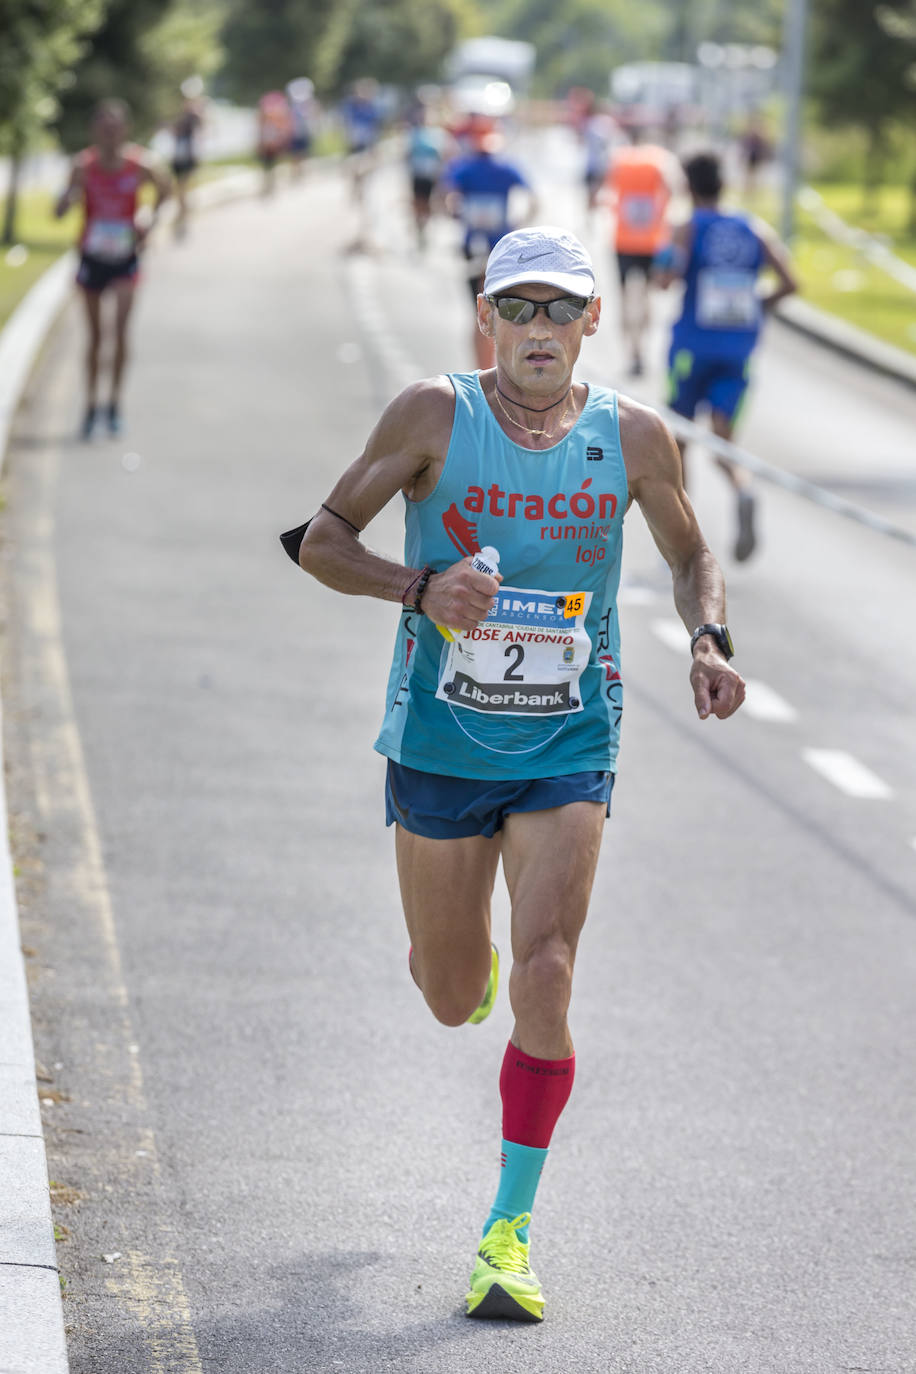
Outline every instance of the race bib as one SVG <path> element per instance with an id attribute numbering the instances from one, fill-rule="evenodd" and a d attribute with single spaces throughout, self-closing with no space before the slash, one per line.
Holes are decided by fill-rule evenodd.
<path id="1" fill-rule="evenodd" d="M 457 707 L 488 714 L 535 716 L 567 715 L 583 710 L 579 680 L 590 659 L 591 641 L 584 627 L 592 592 L 557 593 L 501 586 L 488 618 L 470 631 L 462 633 L 451 642 L 440 671 L 437 698 Z"/>
<path id="2" fill-rule="evenodd" d="M 656 204 L 654 196 L 646 194 L 628 194 L 622 198 L 620 210 L 621 217 L 629 227 L 636 229 L 650 228 L 653 224 L 656 216 Z"/>
<path id="3" fill-rule="evenodd" d="M 467 227 L 474 230 L 500 230 L 505 226 L 506 202 L 502 195 L 471 195 L 464 198 L 462 213 Z"/>
<path id="4" fill-rule="evenodd" d="M 756 274 L 748 271 L 716 269 L 702 269 L 697 275 L 697 322 L 703 328 L 754 328 L 759 321 L 759 299 L 756 292 Z"/>
<path id="5" fill-rule="evenodd" d="M 133 224 L 125 221 L 93 220 L 89 226 L 83 251 L 89 256 L 109 262 L 123 261 L 131 257 L 134 251 L 135 244 Z"/>
<path id="6" fill-rule="evenodd" d="M 413 175 L 431 180 L 436 180 L 439 174 L 441 163 L 437 155 L 433 153 L 417 153 L 412 160 L 412 169 Z"/>

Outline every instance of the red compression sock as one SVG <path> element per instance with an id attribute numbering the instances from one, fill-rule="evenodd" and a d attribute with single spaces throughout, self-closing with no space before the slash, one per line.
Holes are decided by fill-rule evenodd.
<path id="1" fill-rule="evenodd" d="M 503 1138 L 517 1144 L 543 1149 L 549 1146 L 554 1127 L 568 1100 L 572 1089 L 575 1070 L 575 1056 L 558 1060 L 533 1059 L 510 1042 L 505 1053 L 500 1076 L 500 1090 L 503 1107 Z"/>

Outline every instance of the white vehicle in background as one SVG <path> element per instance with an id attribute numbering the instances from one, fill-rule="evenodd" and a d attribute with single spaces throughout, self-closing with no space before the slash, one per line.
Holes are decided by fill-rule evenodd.
<path id="1" fill-rule="evenodd" d="M 516 95 L 526 95 L 535 64 L 536 52 L 533 44 L 492 36 L 466 40 L 457 47 L 446 61 L 445 68 L 453 107 L 462 113 L 487 115 L 498 119 L 508 115 L 514 110 Z"/>

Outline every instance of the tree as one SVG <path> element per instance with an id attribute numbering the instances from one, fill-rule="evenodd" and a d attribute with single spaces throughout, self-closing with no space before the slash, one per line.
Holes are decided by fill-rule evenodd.
<path id="1" fill-rule="evenodd" d="M 474 0 L 234 0 L 221 37 L 228 57 L 221 78 L 227 92 L 237 99 L 251 103 L 267 90 L 283 86 L 290 78 L 305 75 L 312 77 L 320 94 L 333 95 L 358 77 L 371 76 L 381 82 L 404 86 L 438 78 L 442 61 L 458 38 L 474 27 L 477 14 Z"/>
<path id="2" fill-rule="evenodd" d="M 916 52 L 916 18 L 911 0 L 877 4 L 872 0 L 816 0 L 811 23 L 811 60 L 808 67 L 808 91 L 816 98 L 823 122 L 837 126 L 863 129 L 867 142 L 863 181 L 867 196 L 883 181 L 889 137 L 896 123 L 902 121 L 911 128 L 916 114 L 916 83 L 912 77 Z"/>
<path id="3" fill-rule="evenodd" d="M 138 137 L 147 138 L 164 119 L 175 112 L 180 100 L 178 89 L 183 78 L 197 73 L 206 74 L 216 68 L 222 58 L 217 35 L 223 16 L 223 6 L 214 0 L 108 0 L 105 22 L 98 28 L 73 74 L 73 83 L 65 94 L 56 127 L 63 146 L 71 151 L 85 144 L 93 107 L 102 99 L 113 96 L 125 100 L 131 109 L 133 130 Z"/>
<path id="4" fill-rule="evenodd" d="M 290 79 L 314 73 L 317 46 L 333 9 L 333 0 L 230 0 L 227 16 L 220 37 L 226 56 L 219 78 L 221 86 L 230 97 L 244 103 L 253 104 L 265 91 L 283 87 Z M 347 4 L 340 0 L 340 9 L 348 11 Z"/>
<path id="5" fill-rule="evenodd" d="M 435 81 L 440 75 L 443 61 L 459 40 L 476 27 L 476 10 L 465 0 L 367 0 L 339 0 L 319 45 L 316 57 L 315 79 L 320 89 L 337 92 L 356 79 L 370 75 L 383 83 L 404 87 Z"/>
<path id="6" fill-rule="evenodd" d="M 105 0 L 0 0 L 0 31 L 4 36 L 0 49 L 0 140 L 10 156 L 11 167 L 1 240 L 5 245 L 14 242 L 19 171 L 28 144 L 38 131 L 57 114 L 59 97 L 73 79 L 72 66 L 79 58 L 86 38 L 98 25 L 104 16 Z"/>

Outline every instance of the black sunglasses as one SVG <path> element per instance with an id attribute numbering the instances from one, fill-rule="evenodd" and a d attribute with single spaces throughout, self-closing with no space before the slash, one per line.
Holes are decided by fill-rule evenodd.
<path id="1" fill-rule="evenodd" d="M 538 311 L 543 310 L 551 322 L 558 325 L 567 325 L 580 318 L 590 302 L 591 297 L 565 296 L 545 302 L 535 302 L 527 299 L 508 296 L 487 296 L 489 303 L 495 306 L 501 319 L 520 325 L 528 324 L 536 315 Z"/>

